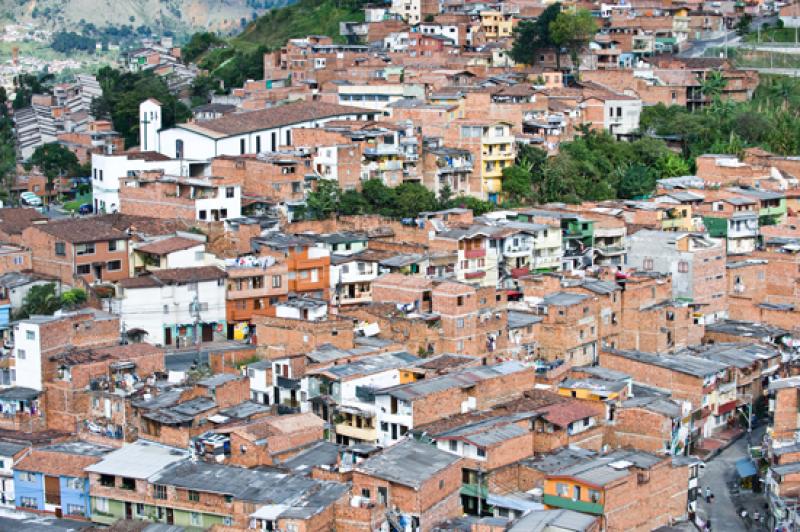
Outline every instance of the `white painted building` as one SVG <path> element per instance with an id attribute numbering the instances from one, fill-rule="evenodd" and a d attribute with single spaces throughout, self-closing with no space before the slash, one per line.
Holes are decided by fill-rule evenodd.
<path id="1" fill-rule="evenodd" d="M 392 0 L 390 12 L 398 15 L 412 26 L 421 22 L 421 0 Z"/>
<path id="2" fill-rule="evenodd" d="M 130 278 L 119 282 L 115 307 L 120 316 L 123 330 L 140 329 L 146 331 L 145 341 L 157 345 L 181 347 L 215 340 L 218 335 L 225 335 L 226 299 L 225 272 L 214 266 L 157 270 L 147 276 Z"/>
<path id="3" fill-rule="evenodd" d="M 53 316 L 33 316 L 29 319 L 19 322 L 14 328 L 14 348 L 12 353 L 15 363 L 10 375 L 12 386 L 24 387 L 42 391 L 43 387 L 42 378 L 42 349 L 40 325 L 58 319 Z"/>
<path id="4" fill-rule="evenodd" d="M 15 495 L 13 475 L 13 469 L 16 461 L 27 455 L 27 445 L 9 442 L 0 442 L 0 507 L 11 508 L 15 508 Z"/>
<path id="5" fill-rule="evenodd" d="M 141 152 L 152 151 L 159 151 L 159 137 L 158 133 L 162 125 L 162 114 L 161 103 L 153 98 L 149 98 L 141 103 L 139 107 L 140 135 L 140 143 L 139 148 Z"/>
<path id="6" fill-rule="evenodd" d="M 109 155 L 101 154 L 92 154 L 92 188 L 95 213 L 113 213 L 118 211 L 120 203 L 119 198 L 120 179 L 130 176 L 139 171 L 162 171 L 166 174 L 179 175 L 188 175 L 192 172 L 197 173 L 204 164 L 203 162 L 172 159 L 157 152 L 132 152 Z"/>
<path id="7" fill-rule="evenodd" d="M 307 102 L 301 101 L 260 110 L 229 114 L 220 118 L 176 125 L 175 127 L 164 129 L 159 132 L 159 150 L 162 154 L 179 159 L 206 159 L 223 155 L 235 155 L 259 153 L 265 151 L 275 151 L 281 146 L 293 146 L 291 130 L 298 128 L 316 128 L 332 120 L 373 120 L 376 114 L 374 110 L 340 105 L 318 101 Z"/>
<path id="8" fill-rule="evenodd" d="M 328 306 L 327 302 L 321 300 L 308 297 L 299 297 L 288 301 L 278 302 L 275 306 L 275 313 L 276 317 L 308 321 L 321 321 L 327 318 L 328 312 Z M 312 277 L 318 273 L 315 268 L 312 272 L 310 281 L 314 282 L 319 280 Z"/>

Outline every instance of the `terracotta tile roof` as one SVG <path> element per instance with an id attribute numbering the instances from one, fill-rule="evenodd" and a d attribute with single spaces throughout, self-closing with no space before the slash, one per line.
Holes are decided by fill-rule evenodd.
<path id="1" fill-rule="evenodd" d="M 152 272 L 148 275 L 120 280 L 118 284 L 123 288 L 129 289 L 155 287 L 170 284 L 184 284 L 194 282 L 198 282 L 209 281 L 226 277 L 226 272 L 215 266 L 204 266 L 200 267 L 181 268 L 158 270 Z"/>
<path id="2" fill-rule="evenodd" d="M 110 224 L 98 218 L 82 218 L 80 219 L 71 219 L 51 221 L 45 224 L 36 225 L 38 229 L 60 240 L 72 243 L 81 243 L 102 241 L 120 239 L 128 239 L 128 235 L 123 231 L 116 229 Z"/>
<path id="3" fill-rule="evenodd" d="M 578 401 L 569 401 L 561 403 L 555 404 L 542 408 L 539 411 L 544 419 L 553 424 L 563 428 L 567 427 L 571 423 L 589 417 L 593 417 L 597 415 L 597 411 L 589 405 L 583 403 Z"/>
<path id="4" fill-rule="evenodd" d="M 261 110 L 230 114 L 216 119 L 199 121 L 177 126 L 214 137 L 224 137 L 285 126 L 307 121 L 351 114 L 376 114 L 372 110 L 323 102 L 315 101 L 313 102 L 300 102 L 278 106 Z"/>
<path id="5" fill-rule="evenodd" d="M 204 243 L 200 241 L 183 237 L 179 237 L 171 237 L 146 244 L 135 249 L 138 251 L 156 255 L 162 255 L 191 248 L 197 246 L 204 245 Z"/>
<path id="6" fill-rule="evenodd" d="M 124 231 L 130 230 L 132 233 L 150 236 L 165 235 L 171 235 L 177 231 L 190 229 L 191 225 L 185 221 L 172 219 L 159 218 L 117 213 L 104 215 L 99 216 L 96 218 L 112 225 L 116 229 Z"/>
<path id="7" fill-rule="evenodd" d="M 0 211 L 0 231 L 9 234 L 20 234 L 24 229 L 38 221 L 44 221 L 48 218 L 32 208 L 2 208 Z"/>
<path id="8" fill-rule="evenodd" d="M 42 473 L 51 476 L 85 477 L 84 468 L 100 461 L 102 457 L 71 454 L 62 452 L 55 452 L 40 450 L 34 450 L 14 466 L 16 470 Z"/>

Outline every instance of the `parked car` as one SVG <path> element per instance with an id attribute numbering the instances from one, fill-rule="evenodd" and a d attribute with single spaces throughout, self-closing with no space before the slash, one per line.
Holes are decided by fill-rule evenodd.
<path id="1" fill-rule="evenodd" d="M 40 197 L 35 194 L 27 191 L 20 194 L 20 199 L 24 205 L 32 206 L 36 207 L 37 206 L 42 206 L 43 203 Z"/>
<path id="2" fill-rule="evenodd" d="M 93 208 L 91 204 L 87 203 L 80 205 L 79 210 L 78 208 L 78 213 L 82 215 L 87 215 L 92 213 L 93 212 Z"/>

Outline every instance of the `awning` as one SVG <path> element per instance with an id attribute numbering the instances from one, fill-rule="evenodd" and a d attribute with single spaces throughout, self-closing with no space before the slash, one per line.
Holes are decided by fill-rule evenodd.
<path id="1" fill-rule="evenodd" d="M 779 369 L 780 365 L 774 365 L 762 370 L 762 371 L 761 375 L 769 375 L 774 373 Z"/>
<path id="2" fill-rule="evenodd" d="M 755 466 L 750 458 L 742 458 L 735 463 L 736 467 L 737 473 L 740 478 L 745 478 L 757 475 L 757 471 Z"/>
<path id="3" fill-rule="evenodd" d="M 736 400 L 723 404 L 718 406 L 717 411 L 717 415 L 721 415 L 732 411 L 736 408 L 737 404 Z"/>

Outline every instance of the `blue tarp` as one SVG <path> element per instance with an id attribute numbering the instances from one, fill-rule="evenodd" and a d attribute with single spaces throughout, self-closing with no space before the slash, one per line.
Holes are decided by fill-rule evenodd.
<path id="1" fill-rule="evenodd" d="M 757 469 L 750 458 L 744 458 L 737 461 L 735 465 L 736 465 L 737 472 L 740 478 L 745 478 L 757 475 Z"/>

